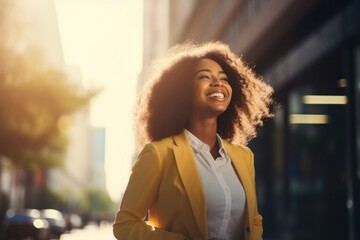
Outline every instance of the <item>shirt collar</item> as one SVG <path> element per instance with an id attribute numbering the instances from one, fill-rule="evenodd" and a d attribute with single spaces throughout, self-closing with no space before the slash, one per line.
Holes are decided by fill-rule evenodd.
<path id="1" fill-rule="evenodd" d="M 186 128 L 185 131 L 189 139 L 190 143 L 192 147 L 196 152 L 200 152 L 204 150 L 209 151 L 210 151 L 210 149 L 208 145 L 204 143 L 193 134 L 189 131 Z M 222 140 L 220 136 L 217 134 L 216 133 L 218 144 L 219 142 L 219 152 L 222 157 L 223 157 L 228 154 L 227 153 Z"/>

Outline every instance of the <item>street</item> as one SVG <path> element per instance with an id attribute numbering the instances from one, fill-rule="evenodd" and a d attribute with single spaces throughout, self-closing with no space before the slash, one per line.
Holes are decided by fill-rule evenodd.
<path id="1" fill-rule="evenodd" d="M 100 224 L 100 226 L 94 225 L 96 224 L 91 224 L 87 226 L 83 229 L 75 229 L 68 233 L 63 234 L 60 239 L 61 240 L 111 240 L 115 240 L 115 239 L 112 233 L 112 228 L 111 224 L 107 223 L 103 224 Z"/>

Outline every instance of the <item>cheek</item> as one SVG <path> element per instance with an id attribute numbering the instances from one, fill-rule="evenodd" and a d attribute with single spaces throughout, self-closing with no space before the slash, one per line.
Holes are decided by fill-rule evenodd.
<path id="1" fill-rule="evenodd" d="M 193 98 L 201 98 L 203 95 L 204 89 L 202 85 L 200 84 L 195 84 L 193 88 Z"/>
<path id="2" fill-rule="evenodd" d="M 230 85 L 229 84 L 228 91 L 230 98 L 229 98 L 231 101 L 232 97 L 232 89 Z"/>

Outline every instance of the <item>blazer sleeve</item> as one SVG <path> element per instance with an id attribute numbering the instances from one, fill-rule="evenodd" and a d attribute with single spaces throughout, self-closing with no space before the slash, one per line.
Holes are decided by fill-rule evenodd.
<path id="1" fill-rule="evenodd" d="M 253 215 L 253 240 L 262 240 L 263 230 L 262 220 L 263 220 L 262 216 L 259 214 L 257 204 L 257 200 L 255 197 L 255 209 Z M 249 149 L 249 153 L 250 157 L 249 165 L 250 175 L 254 190 L 256 195 L 255 173 L 254 160 L 254 156 L 253 152 Z"/>
<path id="2" fill-rule="evenodd" d="M 163 239 L 174 240 L 184 240 L 188 238 L 178 233 L 171 232 L 148 225 L 143 219 L 145 218 L 148 211 L 156 200 L 162 176 L 161 163 L 158 152 L 153 144 L 149 144 L 144 147 L 137 161 L 133 166 L 131 175 L 121 203 L 119 211 L 117 213 L 113 227 L 113 233 L 116 239 L 127 240 L 153 240 Z"/>

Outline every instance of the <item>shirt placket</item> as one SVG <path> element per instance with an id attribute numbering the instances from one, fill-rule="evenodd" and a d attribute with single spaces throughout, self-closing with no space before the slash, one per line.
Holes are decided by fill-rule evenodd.
<path id="1" fill-rule="evenodd" d="M 225 202 L 223 218 L 222 218 L 220 226 L 219 237 L 221 239 L 225 239 L 226 235 L 227 228 L 229 223 L 231 210 L 231 195 L 230 191 L 222 174 L 221 171 L 220 167 L 215 162 L 211 162 L 211 166 L 217 178 L 224 193 L 225 198 Z M 216 159 L 216 161 L 224 161 L 223 157 Z"/>

